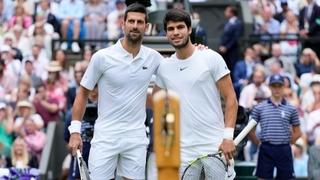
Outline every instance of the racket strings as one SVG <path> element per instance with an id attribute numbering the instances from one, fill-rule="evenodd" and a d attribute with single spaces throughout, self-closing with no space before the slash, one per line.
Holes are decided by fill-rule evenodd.
<path id="1" fill-rule="evenodd" d="M 227 178 L 227 177 L 231 177 L 231 175 L 228 175 L 228 168 L 227 166 L 221 158 L 222 157 L 216 156 L 211 156 L 205 158 L 199 159 L 193 163 L 189 166 L 187 168 L 184 173 L 182 177 L 183 180 L 223 180 Z"/>

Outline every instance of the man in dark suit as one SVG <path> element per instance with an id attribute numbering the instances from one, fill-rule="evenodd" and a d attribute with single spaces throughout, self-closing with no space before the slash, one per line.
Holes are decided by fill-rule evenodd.
<path id="1" fill-rule="evenodd" d="M 320 37 L 320 8 L 316 3 L 314 0 L 307 0 L 307 5 L 301 9 L 299 16 L 299 27 L 300 31 L 299 33 L 301 37 Z M 316 51 L 317 55 L 320 56 L 319 42 L 306 42 L 304 47 L 309 47 L 315 51 Z"/>
<path id="2" fill-rule="evenodd" d="M 237 62 L 235 65 L 234 71 L 232 73 L 233 80 L 233 84 L 237 97 L 238 99 L 242 88 L 248 84 L 251 76 L 253 72 L 254 67 L 256 63 L 255 59 L 255 54 L 254 50 L 250 47 L 247 47 L 244 53 L 244 59 Z"/>
<path id="3" fill-rule="evenodd" d="M 233 6 L 229 6 L 225 9 L 224 13 L 226 17 L 229 21 L 225 24 L 223 33 L 221 37 L 221 43 L 220 41 L 219 51 L 224 58 L 229 69 L 232 71 L 235 64 L 238 59 L 238 47 L 237 43 L 238 39 L 242 33 L 242 24 L 238 18 L 237 16 L 238 14 L 237 8 Z"/>

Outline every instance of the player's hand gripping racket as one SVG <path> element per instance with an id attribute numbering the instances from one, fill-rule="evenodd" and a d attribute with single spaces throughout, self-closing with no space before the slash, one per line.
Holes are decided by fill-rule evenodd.
<path id="1" fill-rule="evenodd" d="M 212 154 L 207 154 L 199 157 L 190 162 L 188 166 L 185 169 L 182 175 L 181 180 L 220 180 L 229 179 L 233 177 L 234 176 L 234 172 L 229 172 L 227 163 L 226 162 L 222 157 L 222 153 L 220 150 L 219 152 Z M 248 124 L 246 126 L 239 134 L 234 140 L 235 145 L 237 146 L 257 123 L 255 120 L 250 120 Z"/>
<path id="2" fill-rule="evenodd" d="M 87 166 L 83 158 L 79 149 L 76 152 L 77 161 L 79 169 L 80 175 L 81 180 L 90 180 L 89 171 Z"/>

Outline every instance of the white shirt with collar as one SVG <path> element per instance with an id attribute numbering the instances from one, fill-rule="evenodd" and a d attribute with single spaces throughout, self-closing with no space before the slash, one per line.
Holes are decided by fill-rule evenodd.
<path id="1" fill-rule="evenodd" d="M 148 86 L 151 80 L 152 75 L 156 72 L 162 57 L 158 52 L 142 45 L 139 52 L 135 57 L 124 49 L 121 43 L 122 40 L 118 40 L 117 44 L 101 50 L 94 54 L 80 84 L 91 91 L 97 83 L 98 87 L 99 96 L 98 101 L 98 118 L 95 124 L 94 136 L 92 142 L 93 143 L 102 141 L 106 138 L 115 137 L 146 136 L 144 122 L 146 118 L 146 97 Z"/>

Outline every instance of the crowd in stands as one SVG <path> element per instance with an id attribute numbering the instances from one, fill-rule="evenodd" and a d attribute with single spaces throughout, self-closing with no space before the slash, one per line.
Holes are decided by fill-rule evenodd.
<path id="1" fill-rule="evenodd" d="M 70 118 L 70 111 L 82 76 L 92 55 L 92 51 L 104 47 L 106 43 L 99 41 L 88 41 L 82 47 L 77 40 L 84 39 L 96 40 L 107 39 L 116 39 L 122 36 L 121 22 L 126 6 L 124 0 L 90 0 L 86 1 L 78 0 L 63 0 L 59 1 L 43 0 L 0 0 L 0 126 L 0 168 L 20 167 L 29 167 L 38 168 L 42 151 L 46 142 L 46 129 L 49 122 Z M 315 0 L 247 0 L 253 17 L 253 33 L 261 39 L 244 49 L 242 54 L 233 59 L 231 71 L 235 90 L 239 99 L 239 104 L 250 111 L 257 104 L 271 96 L 268 86 L 268 78 L 274 74 L 282 74 L 285 78 L 285 92 L 287 101 L 296 107 L 299 111 L 303 134 L 302 138 L 293 146 L 295 170 L 297 176 L 306 176 L 319 177 L 320 173 L 319 169 L 314 171 L 314 167 L 320 168 L 320 58 L 320 40 L 303 43 L 298 38 L 320 38 L 320 2 Z M 249 142 L 246 147 L 243 160 L 256 162 L 256 147 Z M 65 54 L 68 49 L 75 53 L 82 52 L 82 59 L 71 66 Z M 205 30 L 199 24 L 194 28 L 199 36 L 206 37 Z M 238 15 L 231 9 L 226 15 L 231 24 L 240 21 L 232 20 L 233 15 Z M 233 47 L 221 44 L 217 51 L 228 53 L 228 48 Z M 52 39 L 61 38 L 61 44 L 57 47 L 52 47 Z M 192 15 L 195 21 L 200 22 L 200 16 L 195 11 Z M 286 40 L 276 40 L 281 37 Z M 233 37 L 239 38 L 240 34 Z M 273 43 L 270 47 L 270 39 Z"/>

